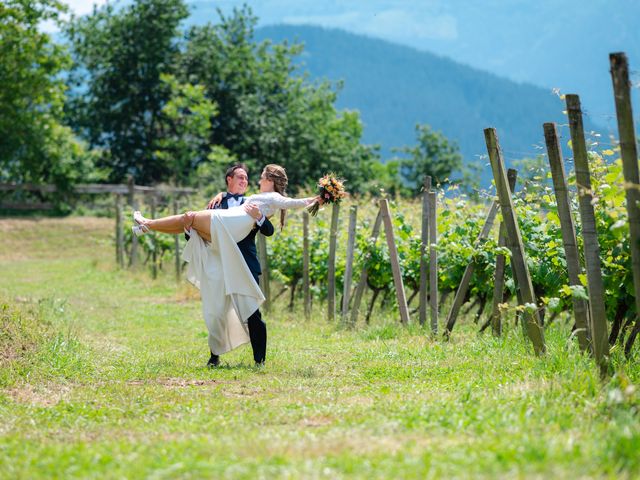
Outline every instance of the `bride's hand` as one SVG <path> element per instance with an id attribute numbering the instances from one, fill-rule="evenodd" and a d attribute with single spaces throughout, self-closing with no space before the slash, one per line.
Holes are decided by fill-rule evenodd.
<path id="1" fill-rule="evenodd" d="M 207 205 L 207 209 L 213 209 L 219 205 L 224 197 L 224 192 L 220 192 L 212 199 L 210 201 Z"/>

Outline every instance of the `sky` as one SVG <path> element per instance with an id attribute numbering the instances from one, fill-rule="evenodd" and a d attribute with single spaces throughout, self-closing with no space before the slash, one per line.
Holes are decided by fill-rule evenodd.
<path id="1" fill-rule="evenodd" d="M 339 1 L 333 0 L 316 1 L 300 0 L 232 0 L 208 1 L 188 0 L 187 3 L 210 8 L 218 7 L 227 12 L 246 3 L 260 19 L 260 24 L 267 25 L 276 23 L 299 24 L 311 24 L 345 29 L 349 31 L 387 39 L 398 43 L 420 47 L 425 39 L 438 39 L 455 40 L 458 34 L 455 16 L 445 12 L 443 7 L 446 3 L 439 0 L 397 0 L 391 1 L 343 0 Z M 98 6 L 106 4 L 108 0 L 66 0 L 65 2 L 76 15 L 91 13 L 94 4 Z"/>
<path id="2" fill-rule="evenodd" d="M 426 39 L 443 39 L 455 41 L 458 36 L 456 17 L 446 11 L 447 2 L 440 0 L 330 0 L 319 1 L 299 0 L 262 0 L 258 1 L 226 0 L 212 2 L 193 0 L 189 2 L 198 8 L 216 6 L 226 12 L 245 3 L 249 5 L 260 20 L 260 24 L 266 25 L 278 23 L 295 24 L 310 24 L 343 29 L 352 32 L 386 39 L 394 42 L 423 49 Z"/>
<path id="3" fill-rule="evenodd" d="M 93 10 L 93 5 L 101 6 L 107 3 L 107 0 L 88 1 L 86 0 L 63 0 L 75 14 L 79 16 L 89 13 Z"/>

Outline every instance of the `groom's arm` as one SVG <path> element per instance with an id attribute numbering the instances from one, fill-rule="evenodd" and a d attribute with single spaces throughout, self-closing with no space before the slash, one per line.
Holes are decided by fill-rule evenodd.
<path id="1" fill-rule="evenodd" d="M 272 224 L 268 218 L 264 215 L 262 213 L 257 205 L 252 203 L 245 203 L 243 205 L 245 212 L 249 214 L 255 221 L 255 224 L 257 228 L 263 235 L 268 236 L 272 236 L 274 232 L 274 228 Z"/>
<path id="2" fill-rule="evenodd" d="M 268 217 L 264 217 L 264 220 L 262 224 L 258 226 L 260 233 L 261 233 L 265 236 L 271 236 L 273 235 L 275 230 L 272 223 L 271 222 Z"/>

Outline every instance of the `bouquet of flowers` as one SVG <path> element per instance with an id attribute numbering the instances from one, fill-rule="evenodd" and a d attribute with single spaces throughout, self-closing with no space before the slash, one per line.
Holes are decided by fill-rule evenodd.
<path id="1" fill-rule="evenodd" d="M 317 194 L 322 199 L 322 203 L 338 203 L 347 196 L 347 194 L 344 188 L 344 180 L 340 179 L 333 173 L 329 173 L 319 179 L 317 185 L 318 189 Z M 309 212 L 312 216 L 316 215 L 320 207 L 320 202 L 317 201 L 307 207 Z"/>

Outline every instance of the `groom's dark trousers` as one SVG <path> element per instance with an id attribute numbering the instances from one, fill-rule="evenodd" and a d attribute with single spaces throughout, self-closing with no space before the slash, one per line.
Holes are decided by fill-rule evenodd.
<path id="1" fill-rule="evenodd" d="M 249 234 L 237 244 L 257 284 L 259 284 L 259 277 L 262 273 L 260 263 L 258 259 L 255 241 L 256 234 L 259 232 L 266 236 L 272 236 L 274 232 L 274 227 L 268 218 L 266 218 L 260 227 L 255 226 Z M 265 361 L 266 355 L 267 333 L 266 325 L 262 319 L 261 312 L 257 309 L 248 319 L 248 324 L 250 339 L 253 351 L 254 360 L 257 364 L 261 364 Z M 228 198 L 226 196 L 217 208 L 228 209 Z M 213 360 L 217 364 L 218 358 L 212 354 Z M 244 203 L 244 197 L 241 202 Z"/>

